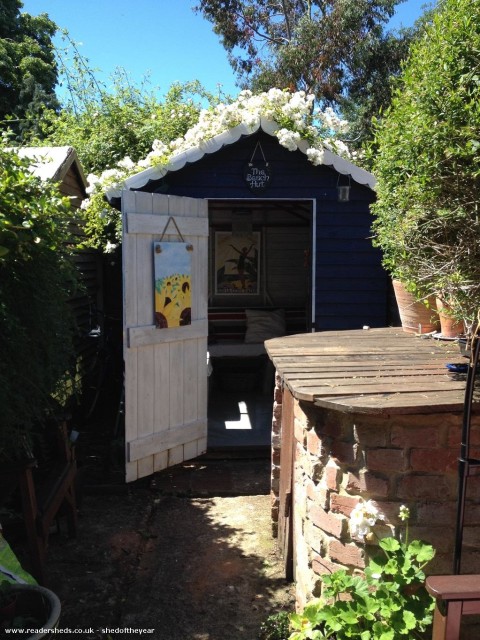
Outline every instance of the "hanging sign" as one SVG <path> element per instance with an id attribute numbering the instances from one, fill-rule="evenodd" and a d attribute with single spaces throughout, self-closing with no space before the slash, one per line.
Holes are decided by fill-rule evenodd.
<path id="1" fill-rule="evenodd" d="M 191 262 L 193 246 L 184 242 L 154 242 L 154 248 L 155 308 L 155 323 L 158 328 L 168 328 L 191 325 L 191 279 L 192 273 Z"/>
<path id="2" fill-rule="evenodd" d="M 260 142 L 257 142 L 251 158 L 244 170 L 244 177 L 250 190 L 255 193 L 264 191 L 269 185 L 271 177 L 271 171 L 262 149 Z M 263 161 L 255 161 L 255 155 L 258 148 L 262 154 Z"/>

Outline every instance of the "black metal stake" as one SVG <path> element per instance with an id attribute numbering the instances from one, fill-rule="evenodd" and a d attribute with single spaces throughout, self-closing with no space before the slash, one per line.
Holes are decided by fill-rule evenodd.
<path id="1" fill-rule="evenodd" d="M 472 343 L 469 366 L 467 373 L 467 377 L 465 393 L 460 453 L 458 468 L 458 496 L 453 569 L 453 574 L 459 574 L 461 570 L 461 560 L 463 541 L 463 533 L 465 514 L 465 506 L 467 487 L 467 480 L 470 475 L 473 468 L 480 466 L 480 460 L 470 458 L 470 434 L 473 396 L 475 385 L 475 380 L 477 365 L 479 361 L 480 345 L 479 325 L 476 330 Z"/>

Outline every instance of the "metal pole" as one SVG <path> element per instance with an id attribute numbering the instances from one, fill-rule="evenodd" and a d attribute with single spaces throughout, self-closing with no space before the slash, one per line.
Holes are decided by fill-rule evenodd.
<path id="1" fill-rule="evenodd" d="M 480 348 L 479 325 L 476 330 L 472 340 L 470 359 L 467 375 L 465 393 L 463 417 L 460 452 L 458 468 L 458 495 L 453 570 L 453 574 L 459 574 L 461 569 L 461 561 L 463 538 L 463 534 L 465 511 L 465 505 L 467 486 L 467 480 L 473 467 L 480 465 L 480 460 L 470 458 L 470 434 L 473 394 L 475 386 L 475 380 L 477 365 L 479 361 Z"/>

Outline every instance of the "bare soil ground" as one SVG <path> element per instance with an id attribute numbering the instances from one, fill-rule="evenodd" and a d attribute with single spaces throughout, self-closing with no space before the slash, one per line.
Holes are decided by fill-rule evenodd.
<path id="1" fill-rule="evenodd" d="M 63 531 L 51 536 L 48 557 L 49 587 L 58 594 L 62 602 L 61 628 L 67 637 L 90 638 L 139 638 L 139 630 L 147 630 L 140 636 L 155 640 L 257 640 L 261 623 L 271 614 L 284 610 L 292 611 L 294 605 L 292 584 L 285 582 L 282 561 L 277 554 L 276 543 L 271 534 L 269 483 L 269 460 L 201 460 L 182 465 L 127 486 L 120 483 L 92 484 L 92 477 L 88 480 L 79 512 L 79 530 L 77 539 L 69 540 Z"/>

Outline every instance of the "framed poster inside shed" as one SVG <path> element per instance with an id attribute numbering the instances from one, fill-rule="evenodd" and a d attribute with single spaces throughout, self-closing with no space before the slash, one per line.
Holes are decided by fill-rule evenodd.
<path id="1" fill-rule="evenodd" d="M 261 235 L 259 231 L 244 235 L 239 235 L 226 231 L 216 231 L 215 236 L 215 295 L 260 295 L 259 267 L 260 263 L 260 245 Z"/>

